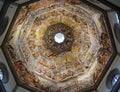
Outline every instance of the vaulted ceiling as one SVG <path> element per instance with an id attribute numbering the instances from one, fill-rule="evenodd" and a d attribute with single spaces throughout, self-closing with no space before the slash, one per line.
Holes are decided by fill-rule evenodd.
<path id="1" fill-rule="evenodd" d="M 16 14 L 16 18 L 12 27 L 10 31 L 9 29 L 8 35 L 5 40 L 3 45 L 4 51 L 10 65 L 19 84 L 25 87 L 40 91 L 60 92 L 64 92 L 68 91 L 71 92 L 75 92 L 81 90 L 90 89 L 90 90 L 95 88 L 97 84 L 98 80 L 100 80 L 102 76 L 101 75 L 107 65 L 108 65 L 110 57 L 112 57 L 114 50 L 112 46 L 111 39 L 109 35 L 109 30 L 107 30 L 106 22 L 104 12 L 97 8 L 87 3 L 77 0 L 43 0 L 35 2 L 27 3 L 19 8 L 19 12 Z"/>

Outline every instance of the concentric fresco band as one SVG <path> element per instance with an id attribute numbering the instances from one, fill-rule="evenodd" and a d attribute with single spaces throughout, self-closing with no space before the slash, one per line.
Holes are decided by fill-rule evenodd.
<path id="1" fill-rule="evenodd" d="M 104 17 L 102 12 L 86 4 L 79 0 L 51 0 L 42 0 L 35 2 L 28 5 L 22 6 L 13 26 L 8 37 L 7 38 L 4 46 L 10 59 L 9 61 L 12 65 L 18 78 L 21 83 L 36 89 L 37 90 L 45 92 L 76 92 L 80 90 L 94 86 L 98 80 L 105 66 L 108 62 L 113 52 L 111 41 L 105 23 Z"/>

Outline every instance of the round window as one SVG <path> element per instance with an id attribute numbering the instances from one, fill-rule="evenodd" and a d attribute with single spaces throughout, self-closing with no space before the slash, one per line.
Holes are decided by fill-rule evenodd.
<path id="1" fill-rule="evenodd" d="M 0 79 L 3 83 L 7 83 L 9 79 L 9 75 L 6 67 L 3 63 L 0 63 Z"/>
<path id="2" fill-rule="evenodd" d="M 118 69 L 114 69 L 108 74 L 107 78 L 106 83 L 107 88 L 111 89 L 116 83 L 120 77 L 120 73 Z"/>
<path id="3" fill-rule="evenodd" d="M 117 74 L 113 77 L 112 82 L 113 87 L 118 80 L 120 76 L 120 74 Z"/>
<path id="4" fill-rule="evenodd" d="M 0 80 L 3 80 L 3 73 L 1 69 L 0 70 Z"/>
<path id="5" fill-rule="evenodd" d="M 65 39 L 65 38 L 64 34 L 60 33 L 56 33 L 54 37 L 55 42 L 59 43 L 63 43 Z"/>

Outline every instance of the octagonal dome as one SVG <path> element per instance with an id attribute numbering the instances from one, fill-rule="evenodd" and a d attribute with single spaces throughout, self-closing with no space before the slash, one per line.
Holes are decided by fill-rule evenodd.
<path id="1" fill-rule="evenodd" d="M 35 88 L 36 90 L 45 91 L 56 92 L 60 91 L 64 92 L 68 91 L 71 92 L 75 92 L 87 88 L 93 87 L 99 78 L 101 74 L 109 60 L 113 52 L 113 50 L 108 32 L 104 22 L 105 22 L 103 12 L 94 8 L 94 7 L 89 6 L 82 2 L 77 0 L 76 1 L 62 0 L 42 0 L 21 7 L 13 26 L 9 34 L 4 43 L 4 49 L 5 49 L 11 64 L 16 72 L 15 73 L 20 83 Z M 59 39 L 56 40 L 59 42 L 56 42 L 55 38 L 59 33 L 63 36 L 62 41 Z M 61 37 L 56 37 L 59 38 Z"/>

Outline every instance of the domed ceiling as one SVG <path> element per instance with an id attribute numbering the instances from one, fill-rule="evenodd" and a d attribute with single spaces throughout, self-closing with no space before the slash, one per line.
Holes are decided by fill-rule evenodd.
<path id="1" fill-rule="evenodd" d="M 20 83 L 31 87 L 34 89 L 45 92 L 74 92 L 95 86 L 95 84 L 98 80 L 101 74 L 113 53 L 113 50 L 108 32 L 105 23 L 104 17 L 102 12 L 78 0 L 41 0 L 34 3 L 32 3 L 22 6 L 19 12 L 12 28 L 9 33 L 8 37 L 6 38 L 4 46 L 5 52 L 8 58 L 9 58 L 9 62 L 15 72 L 17 78 Z"/>

